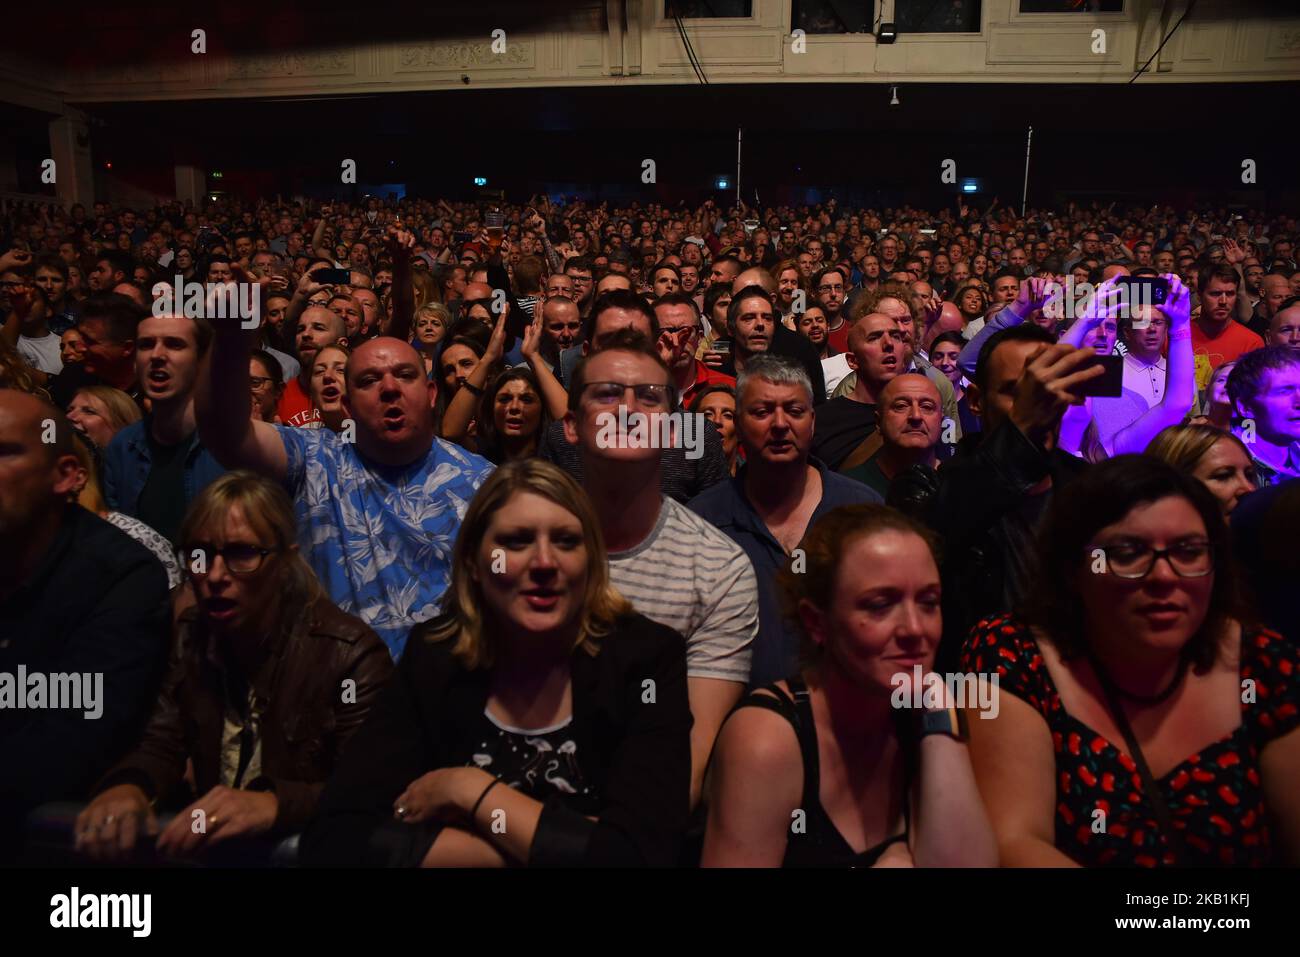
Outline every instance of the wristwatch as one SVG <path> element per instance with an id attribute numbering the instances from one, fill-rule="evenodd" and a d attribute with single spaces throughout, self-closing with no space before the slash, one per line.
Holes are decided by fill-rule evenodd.
<path id="1" fill-rule="evenodd" d="M 954 738 L 959 741 L 967 741 L 967 729 L 964 712 L 954 707 L 944 709 L 922 711 L 919 726 L 918 738 L 923 738 L 932 734 L 943 734 Z"/>

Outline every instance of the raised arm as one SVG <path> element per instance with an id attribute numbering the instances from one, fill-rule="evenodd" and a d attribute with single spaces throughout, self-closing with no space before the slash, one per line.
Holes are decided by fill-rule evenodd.
<path id="1" fill-rule="evenodd" d="M 978 357 L 984 343 L 997 331 L 1023 323 L 1035 310 L 1042 309 L 1059 284 L 1054 278 L 1034 276 L 1027 279 L 1021 283 L 1017 299 L 988 321 L 980 331 L 962 350 L 958 359 L 958 363 L 964 374 L 973 380 Z"/>
<path id="2" fill-rule="evenodd" d="M 1168 318 L 1170 323 L 1166 388 L 1162 399 L 1132 423 L 1115 434 L 1112 454 L 1142 453 L 1158 433 L 1166 427 L 1180 424 L 1191 409 L 1196 396 L 1195 379 L 1195 360 L 1191 340 L 1190 313 L 1190 292 L 1175 275 L 1167 274 L 1170 285 L 1168 298 L 1161 310 Z"/>
<path id="3" fill-rule="evenodd" d="M 568 410 L 568 394 L 553 372 L 540 355 L 540 347 L 543 334 L 543 302 L 537 302 L 534 307 L 533 321 L 525 328 L 521 348 L 521 353 L 536 377 L 549 415 L 552 421 L 560 421 Z"/>
<path id="4" fill-rule="evenodd" d="M 393 311 L 387 334 L 404 342 L 409 341 L 414 314 L 414 291 L 411 281 L 410 250 L 414 243 L 414 235 L 407 231 L 390 226 L 386 244 L 393 266 Z"/>
<path id="5" fill-rule="evenodd" d="M 321 244 L 326 226 L 326 218 L 332 208 L 327 206 L 321 208 L 318 222 L 312 236 L 310 247 L 312 254 L 318 258 L 325 259 L 331 263 L 335 261 L 333 251 L 325 249 Z"/>
<path id="6" fill-rule="evenodd" d="M 476 414 L 479 397 L 483 394 L 490 371 L 499 361 L 503 353 L 508 305 L 505 305 L 498 316 L 486 351 L 448 405 L 443 417 L 442 438 L 463 445 Z"/>
<path id="7" fill-rule="evenodd" d="M 196 417 L 202 443 L 226 469 L 247 468 L 277 480 L 283 480 L 287 471 L 287 457 L 282 438 L 272 424 L 251 420 L 251 395 L 249 377 L 249 355 L 257 339 L 258 328 L 244 329 L 238 319 L 213 320 L 214 336 L 209 353 L 202 365 L 195 394 Z"/>
<path id="8" fill-rule="evenodd" d="M 1242 265 L 1246 257 L 1246 252 L 1232 239 L 1227 239 L 1222 243 L 1225 260 L 1236 271 L 1238 278 L 1238 294 L 1235 301 L 1234 310 L 1234 318 L 1241 323 L 1248 323 L 1252 316 L 1253 311 L 1246 292 L 1246 282 Z"/>

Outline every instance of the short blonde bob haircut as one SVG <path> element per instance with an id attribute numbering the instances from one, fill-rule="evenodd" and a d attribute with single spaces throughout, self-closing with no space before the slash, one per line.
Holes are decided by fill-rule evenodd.
<path id="1" fill-rule="evenodd" d="M 478 552 L 494 515 L 517 494 L 527 491 L 552 501 L 575 516 L 582 527 L 587 556 L 587 585 L 573 645 L 594 656 L 599 650 L 599 640 L 611 632 L 616 618 L 633 612 L 631 604 L 614 588 L 609 576 L 606 550 L 596 513 L 585 493 L 567 473 L 551 463 L 533 457 L 504 464 L 491 473 L 468 506 L 453 550 L 451 580 L 443 603 L 442 616 L 417 629 L 426 641 L 454 640 L 453 655 L 469 670 L 490 668 L 498 657 L 504 638 L 500 628 L 489 621 L 482 589 L 473 572 L 480 565 Z"/>

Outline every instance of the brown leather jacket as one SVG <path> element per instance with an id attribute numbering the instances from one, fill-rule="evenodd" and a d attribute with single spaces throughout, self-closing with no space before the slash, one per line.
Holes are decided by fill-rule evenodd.
<path id="1" fill-rule="evenodd" d="M 273 790 L 279 803 L 273 836 L 300 831 L 315 810 L 322 787 L 336 765 L 343 744 L 361 724 L 394 670 L 390 654 L 381 639 L 363 622 L 321 599 L 272 650 L 250 684 L 264 703 L 260 729 L 262 775 L 244 784 L 244 790 Z M 95 793 L 115 785 L 134 782 L 151 797 L 164 800 L 177 795 L 185 775 L 187 759 L 192 760 L 198 798 L 220 784 L 223 725 L 227 699 L 221 658 L 210 639 L 197 625 L 197 609 L 190 607 L 180 615 L 160 697 L 138 745 L 97 784 Z M 356 687 L 343 685 L 350 678 Z"/>

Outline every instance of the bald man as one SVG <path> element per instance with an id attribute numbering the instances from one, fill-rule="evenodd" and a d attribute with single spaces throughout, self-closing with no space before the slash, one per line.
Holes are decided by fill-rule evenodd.
<path id="1" fill-rule="evenodd" d="M 877 404 L 885 385 L 905 369 L 907 344 L 905 334 L 896 320 L 885 313 L 870 313 L 857 321 L 850 330 L 848 359 L 850 367 L 858 374 L 852 393 L 831 399 L 818 411 L 812 453 L 837 472 L 846 460 L 861 449 L 877 428 Z"/>
<path id="2" fill-rule="evenodd" d="M 1289 279 L 1281 274 L 1272 273 L 1263 277 L 1261 284 L 1261 298 L 1255 307 L 1253 315 L 1247 324 L 1250 329 L 1267 340 L 1273 318 L 1286 300 L 1292 296 Z"/>
<path id="3" fill-rule="evenodd" d="M 1266 345 L 1281 345 L 1300 352 L 1300 298 L 1292 298 L 1285 301 L 1272 318 L 1266 339 Z"/>
<path id="4" fill-rule="evenodd" d="M 862 463 L 844 470 L 845 476 L 858 480 L 886 498 L 893 480 L 917 464 L 936 469 L 938 458 L 937 452 L 942 436 L 944 414 L 940 393 L 935 383 L 922 373 L 904 372 L 887 382 L 879 395 L 876 407 L 878 429 L 881 441 L 879 449 Z"/>
<path id="5" fill-rule="evenodd" d="M 295 330 L 295 346 L 301 366 L 298 376 L 286 382 L 277 409 L 277 415 L 281 422 L 292 427 L 316 429 L 321 427 L 320 413 L 310 399 L 310 384 L 316 356 L 322 349 L 334 344 L 347 345 L 345 320 L 338 314 L 323 306 L 309 306 L 299 315 Z"/>
<path id="6" fill-rule="evenodd" d="M 69 499 L 85 480 L 74 451 L 71 426 L 60 412 L 29 394 L 0 389 L 0 550 L 0 682 L 9 682 L 0 712 L 0 859 L 12 848 L 25 813 L 42 802 L 83 800 L 90 787 L 133 742 L 157 698 L 168 643 L 167 575 L 155 555 L 114 526 Z M 44 701 L 32 697 L 37 676 L 44 677 Z M 26 670 L 26 681 L 15 683 L 20 668 Z"/>
<path id="7" fill-rule="evenodd" d="M 212 348 L 209 365 L 196 396 L 200 436 L 221 462 L 229 468 L 248 468 L 282 482 L 294 498 L 301 549 L 333 600 L 342 610 L 362 618 L 383 638 L 395 659 L 401 656 L 410 627 L 434 616 L 449 581 L 451 548 L 467 505 L 492 467 L 489 462 L 435 436 L 434 406 L 438 381 L 427 377 L 421 357 L 410 344 L 391 337 L 377 337 L 359 346 L 348 359 L 344 430 L 289 428 L 251 420 L 248 369 L 252 338 L 235 323 L 220 323 Z"/>

